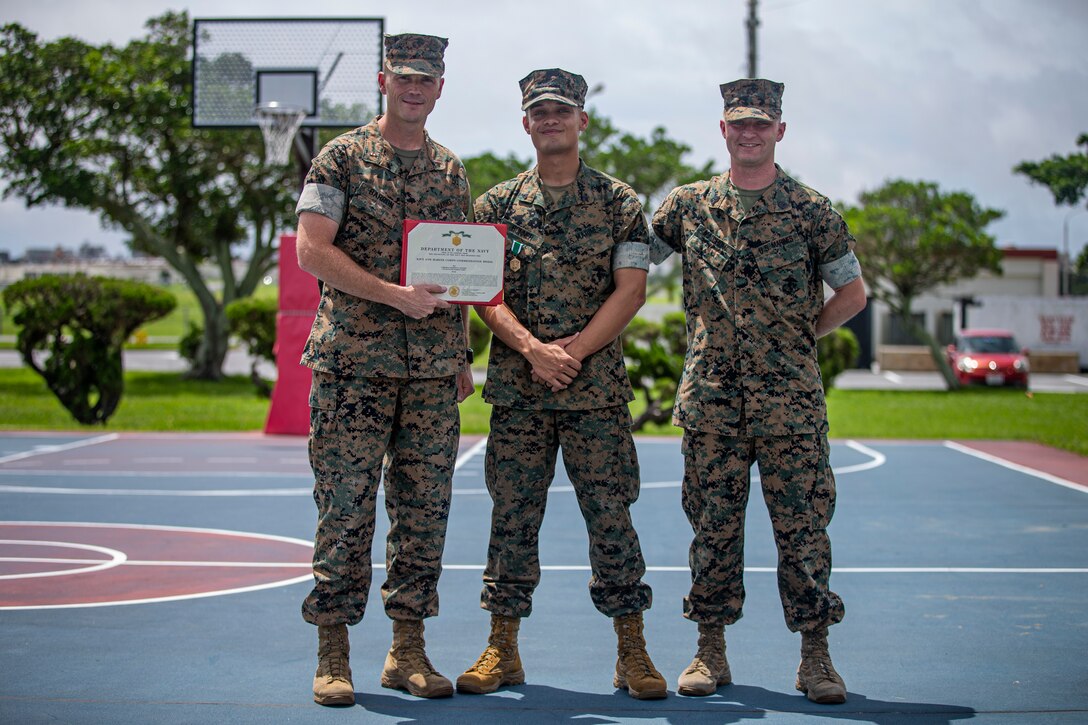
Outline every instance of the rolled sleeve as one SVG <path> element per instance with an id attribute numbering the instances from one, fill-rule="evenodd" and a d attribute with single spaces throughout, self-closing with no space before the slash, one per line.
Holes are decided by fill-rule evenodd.
<path id="1" fill-rule="evenodd" d="M 612 266 L 613 271 L 622 268 L 634 268 L 649 271 L 649 246 L 643 243 L 635 242 L 621 242 L 614 247 Z"/>
<path id="2" fill-rule="evenodd" d="M 821 279 L 833 289 L 838 289 L 848 284 L 861 276 L 862 272 L 860 264 L 853 251 L 849 251 L 848 253 L 837 259 L 819 266 Z"/>
<path id="3" fill-rule="evenodd" d="M 674 250 L 658 236 L 654 234 L 651 239 L 649 254 L 650 263 L 657 265 L 663 263 L 667 258 L 673 254 Z"/>
<path id="4" fill-rule="evenodd" d="M 343 221 L 345 210 L 345 195 L 343 191 L 334 187 L 317 183 L 306 183 L 300 195 L 296 208 L 296 215 L 305 212 L 318 213 L 331 219 L 339 224 Z"/>

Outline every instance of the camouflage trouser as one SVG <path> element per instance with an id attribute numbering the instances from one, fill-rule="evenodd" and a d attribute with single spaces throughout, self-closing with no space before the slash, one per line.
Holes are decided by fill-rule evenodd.
<path id="1" fill-rule="evenodd" d="M 384 465 L 385 504 L 390 523 L 386 549 L 386 580 L 381 590 L 386 612 L 392 619 L 420 619 L 438 614 L 437 582 L 440 574 L 459 433 L 459 418 L 454 377 L 428 379 L 344 378 L 314 371 L 311 397 L 310 461 L 315 477 L 314 498 L 318 511 L 313 568 L 315 586 L 302 605 L 303 619 L 316 625 L 355 624 L 363 618 L 372 577 L 372 545 L 375 527 L 376 496 Z"/>
<path id="2" fill-rule="evenodd" d="M 835 480 L 828 460 L 829 450 L 825 433 L 772 437 L 730 437 L 685 429 L 683 444 L 685 467 L 682 496 L 683 506 L 695 534 L 688 554 L 693 584 L 684 604 L 684 616 L 700 623 L 731 624 L 741 617 L 744 599 L 743 568 L 744 526 L 752 462 L 758 462 L 763 493 L 770 516 L 778 553 L 778 585 L 787 627 L 792 631 L 809 631 L 841 621 L 845 611 L 841 598 L 829 589 L 831 546 L 826 530 L 835 508 Z"/>
<path id="3" fill-rule="evenodd" d="M 639 494 L 639 467 L 630 428 L 631 421 L 627 406 L 575 411 L 535 411 L 493 406 L 485 463 L 486 482 L 493 502 L 491 533 L 480 606 L 502 616 L 525 617 L 532 612 L 532 595 L 540 579 L 538 536 L 545 511 L 548 488 L 554 475 L 557 452 L 562 447 L 564 463 L 586 524 L 590 543 L 590 596 L 595 607 L 609 618 L 650 608 L 652 596 L 650 587 L 641 581 L 646 569 L 629 511 Z"/>

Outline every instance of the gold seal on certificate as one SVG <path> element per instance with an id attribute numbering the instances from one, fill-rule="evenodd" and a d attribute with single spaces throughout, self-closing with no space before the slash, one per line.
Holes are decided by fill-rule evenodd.
<path id="1" fill-rule="evenodd" d="M 506 225 L 498 224 L 459 223 L 413 220 L 405 220 L 402 250 L 401 285 L 436 284 L 446 287 L 446 292 L 438 296 L 452 304 L 495 305 L 502 303 L 503 278 L 506 244 Z"/>

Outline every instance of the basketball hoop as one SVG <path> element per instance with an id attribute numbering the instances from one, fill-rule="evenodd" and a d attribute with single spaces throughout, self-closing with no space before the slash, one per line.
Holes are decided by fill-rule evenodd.
<path id="1" fill-rule="evenodd" d="M 305 109 L 276 102 L 266 102 L 258 105 L 253 114 L 264 138 L 267 164 L 284 165 L 290 161 L 292 144 L 296 134 L 307 114 Z"/>

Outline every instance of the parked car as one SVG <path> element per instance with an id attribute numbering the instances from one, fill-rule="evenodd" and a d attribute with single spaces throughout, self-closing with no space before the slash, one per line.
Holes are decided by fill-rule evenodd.
<path id="1" fill-rule="evenodd" d="M 1011 331 L 1000 329 L 964 329 L 956 336 L 954 344 L 947 346 L 949 362 L 961 384 L 966 385 L 975 383 L 993 386 L 1011 385 L 1027 388 L 1029 380 L 1029 369 L 1028 350 L 1019 347 Z"/>

